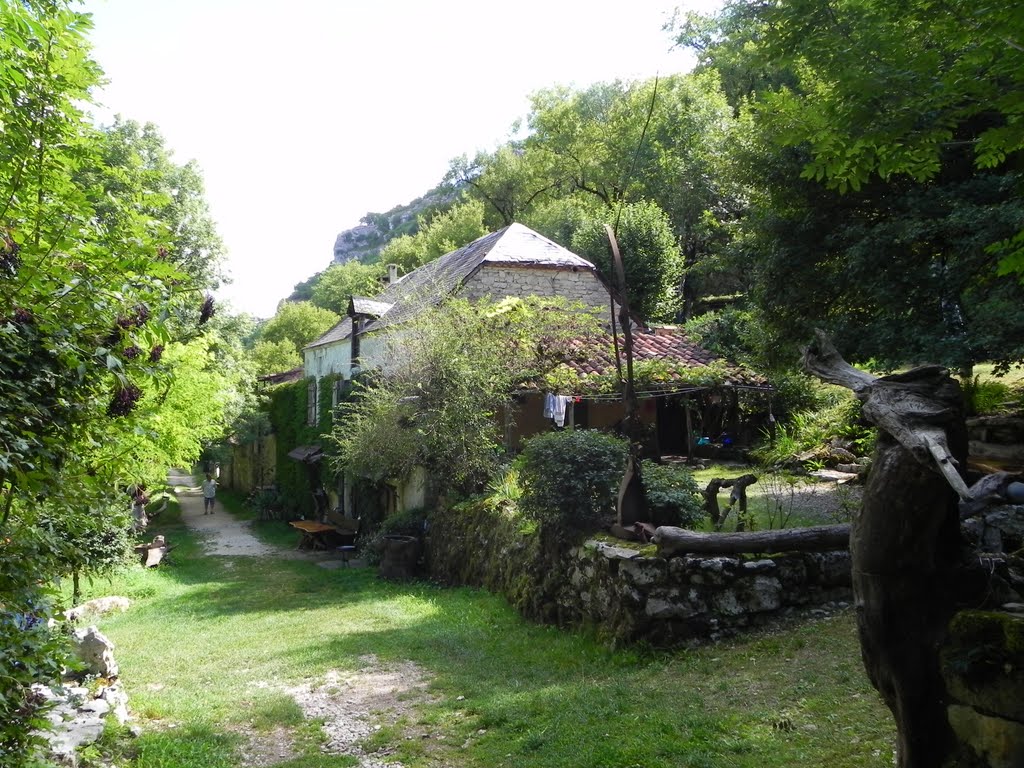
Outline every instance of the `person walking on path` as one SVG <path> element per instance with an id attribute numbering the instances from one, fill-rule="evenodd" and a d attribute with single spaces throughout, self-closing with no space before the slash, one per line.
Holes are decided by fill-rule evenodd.
<path id="1" fill-rule="evenodd" d="M 204 515 L 209 514 L 214 514 L 214 505 L 215 501 L 217 484 L 211 473 L 206 473 L 206 480 L 201 484 L 204 500 Z"/>

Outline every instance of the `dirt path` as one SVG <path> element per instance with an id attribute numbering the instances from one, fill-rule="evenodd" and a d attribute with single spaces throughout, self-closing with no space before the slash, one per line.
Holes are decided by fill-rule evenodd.
<path id="1" fill-rule="evenodd" d="M 215 503 L 214 514 L 205 516 L 201 488 L 194 484 L 195 478 L 179 470 L 170 470 L 167 481 L 174 489 L 181 508 L 182 521 L 190 528 L 202 534 L 207 554 L 217 556 L 271 556 L 283 559 L 299 559 L 317 562 L 325 568 L 339 567 L 343 562 L 332 552 L 316 552 L 303 550 L 281 549 L 263 543 L 252 534 L 250 521 L 237 519 L 227 512 L 219 501 Z"/>
<path id="2" fill-rule="evenodd" d="M 324 753 L 347 755 L 355 759 L 357 768 L 402 768 L 402 764 L 390 761 L 388 747 L 368 755 L 361 743 L 382 727 L 409 717 L 421 702 L 429 698 L 426 673 L 411 661 L 387 666 L 373 655 L 360 656 L 361 667 L 357 672 L 330 670 L 321 678 L 310 678 L 297 685 L 276 681 L 259 681 L 252 684 L 255 688 L 274 688 L 292 696 L 309 720 L 321 720 L 325 739 L 321 748 Z M 184 524 L 203 535 L 207 554 L 217 556 L 255 556 L 310 560 L 327 569 L 343 565 L 332 552 L 314 552 L 280 549 L 260 542 L 252 533 L 249 522 L 235 519 L 217 502 L 214 515 L 205 515 L 201 491 L 189 474 L 171 470 L 168 482 L 175 488 Z M 266 732 L 237 726 L 245 741 L 240 750 L 242 768 L 267 768 L 296 759 L 302 747 L 297 745 L 293 729 L 278 727 Z"/>

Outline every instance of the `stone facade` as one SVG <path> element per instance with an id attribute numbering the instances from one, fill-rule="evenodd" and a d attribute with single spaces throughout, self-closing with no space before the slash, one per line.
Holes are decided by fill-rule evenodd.
<path id="1" fill-rule="evenodd" d="M 470 299 L 478 299 L 487 296 L 495 297 L 520 296 L 562 297 L 570 302 L 578 302 L 585 306 L 598 310 L 604 323 L 610 323 L 610 303 L 608 290 L 593 271 L 585 269 L 559 269 L 529 266 L 512 266 L 505 264 L 489 264 L 485 262 L 477 272 L 467 280 L 459 296 Z"/>

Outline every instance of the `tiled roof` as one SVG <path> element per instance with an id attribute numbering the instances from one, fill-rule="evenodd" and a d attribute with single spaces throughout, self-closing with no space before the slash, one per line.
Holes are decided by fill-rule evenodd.
<path id="1" fill-rule="evenodd" d="M 634 362 L 659 360 L 677 368 L 698 369 L 708 366 L 721 359 L 690 339 L 681 328 L 667 327 L 657 327 L 650 331 L 636 330 L 632 333 Z M 581 339 L 576 344 L 577 353 L 566 364 L 584 379 L 614 373 L 616 368 L 615 353 L 611 334 L 603 334 L 585 340 Z M 730 384 L 741 386 L 767 386 L 764 380 L 752 373 L 738 368 L 732 368 L 727 379 Z M 670 385 L 675 381 L 682 381 L 684 377 L 670 370 L 663 385 Z M 618 337 L 620 354 L 625 375 L 625 358 L 624 339 L 621 332 Z"/>

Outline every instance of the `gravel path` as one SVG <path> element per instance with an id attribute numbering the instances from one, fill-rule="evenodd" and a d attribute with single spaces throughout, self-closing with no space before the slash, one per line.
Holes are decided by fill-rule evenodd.
<path id="1" fill-rule="evenodd" d="M 253 681 L 251 687 L 277 689 L 293 697 L 308 719 L 321 721 L 325 739 L 321 749 L 328 754 L 347 755 L 355 759 L 358 768 L 402 768 L 402 763 L 388 761 L 388 748 L 368 755 L 360 744 L 382 727 L 412 714 L 420 703 L 428 699 L 426 673 L 412 662 L 384 666 L 374 655 L 360 657 L 360 669 L 356 671 L 329 671 L 320 679 L 309 679 L 298 685 L 287 685 L 279 681 Z M 179 471 L 169 473 L 169 482 L 176 490 L 184 523 L 203 535 L 207 554 L 215 556 L 253 556 L 311 560 L 326 568 L 336 567 L 342 563 L 330 552 L 315 552 L 279 549 L 260 542 L 252 533 L 249 522 L 237 520 L 217 504 L 213 515 L 204 515 L 201 489 L 193 485 L 195 478 Z M 267 768 L 296 759 L 300 751 L 292 729 L 281 727 L 263 731 L 239 726 L 236 731 L 246 740 L 240 749 L 241 765 L 247 768 Z M 419 738 L 429 738 L 429 734 L 415 734 Z"/>

